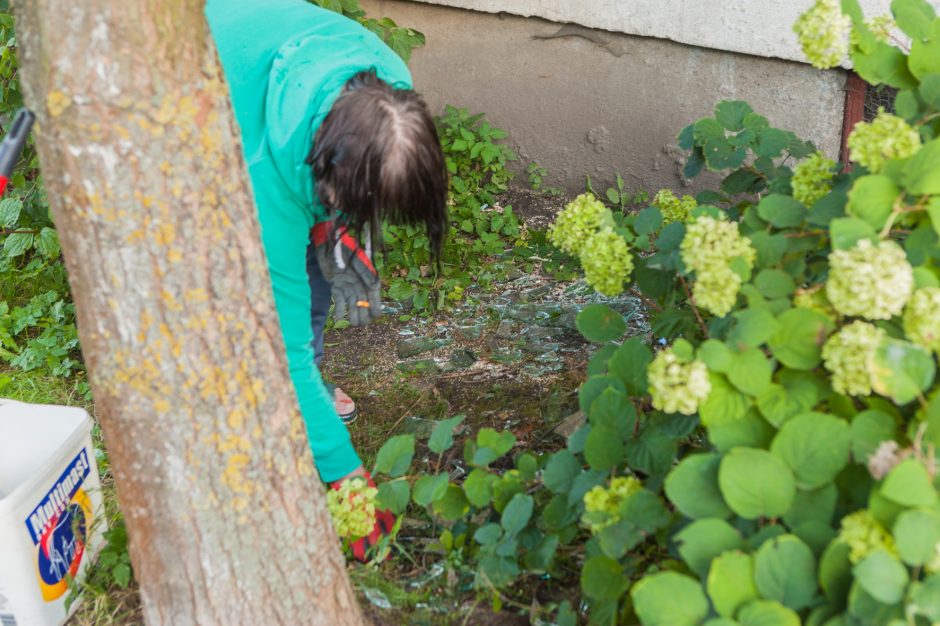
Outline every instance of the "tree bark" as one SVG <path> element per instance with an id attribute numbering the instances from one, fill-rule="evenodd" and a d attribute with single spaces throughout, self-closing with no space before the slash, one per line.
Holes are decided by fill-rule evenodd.
<path id="1" fill-rule="evenodd" d="M 226 87 L 199 0 L 25 0 L 15 6 L 22 65 L 20 76 L 28 104 L 38 115 L 37 141 L 46 185 L 62 245 L 77 310 L 80 339 L 130 538 L 130 550 L 148 624 L 360 624 L 362 620 L 327 511 L 288 371 L 247 173 Z"/>

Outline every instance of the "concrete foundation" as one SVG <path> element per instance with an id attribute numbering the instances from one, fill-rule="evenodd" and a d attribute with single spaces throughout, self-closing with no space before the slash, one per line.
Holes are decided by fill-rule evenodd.
<path id="1" fill-rule="evenodd" d="M 520 171 L 532 160 L 549 169 L 548 183 L 575 193 L 584 189 L 584 175 L 590 175 L 601 191 L 620 173 L 630 189 L 654 191 L 666 187 L 691 192 L 701 187 L 681 178 L 684 154 L 676 145 L 675 136 L 685 125 L 712 112 L 715 103 L 724 99 L 744 99 L 774 124 L 815 142 L 829 157 L 838 157 L 843 109 L 845 72 L 841 70 L 820 71 L 802 64 L 680 44 L 668 40 L 615 33 L 528 17 L 486 13 L 398 0 L 362 0 L 362 5 L 371 16 L 387 16 L 426 35 L 428 45 L 415 51 L 410 63 L 416 86 L 436 113 L 448 103 L 486 114 L 491 123 L 510 132 L 510 144 L 521 155 Z"/>

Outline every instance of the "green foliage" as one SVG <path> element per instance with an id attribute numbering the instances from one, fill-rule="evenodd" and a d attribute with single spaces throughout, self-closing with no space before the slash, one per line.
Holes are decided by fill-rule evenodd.
<path id="1" fill-rule="evenodd" d="M 438 131 L 450 177 L 449 210 L 451 226 L 444 244 L 441 267 L 434 267 L 428 238 L 419 226 L 384 226 L 385 252 L 378 265 L 387 289 L 388 298 L 406 303 L 415 314 L 427 314 L 464 300 L 464 291 L 472 286 L 486 287 L 506 275 L 509 267 L 508 261 L 514 258 L 514 246 L 522 244 L 525 233 L 511 206 L 501 207 L 496 196 L 505 191 L 512 176 L 506 165 L 517 157 L 502 141 L 507 134 L 485 122 L 482 114 L 472 115 L 466 110 L 447 106 L 444 115 L 437 119 Z M 506 259 L 505 263 L 493 262 L 498 258 Z"/>
<path id="2" fill-rule="evenodd" d="M 367 17 L 358 0 L 308 0 L 321 7 L 341 14 L 355 20 L 382 39 L 388 46 L 407 63 L 413 50 L 425 44 L 425 38 L 423 34 L 413 29 L 397 25 L 391 18 L 385 17 L 377 19 Z"/>
<path id="3" fill-rule="evenodd" d="M 899 111 L 921 139 L 922 147 L 894 154 L 876 138 L 865 148 L 880 166 L 877 175 L 860 166 L 842 173 L 792 133 L 774 128 L 744 102 L 720 102 L 713 116 L 693 123 L 678 136 L 689 155 L 688 176 L 706 168 L 724 174 L 719 191 L 699 194 L 696 205 L 663 195 L 659 204 L 687 203 L 691 211 L 671 211 L 676 220 L 667 224 L 659 205 L 629 216 L 598 212 L 591 196 L 575 201 L 552 240 L 573 250 L 595 231 L 615 231 L 631 247 L 636 267 L 621 278 L 649 304 L 653 333 L 669 347 L 654 354 L 636 337 L 624 341 L 622 319 L 603 304 L 584 309 L 577 328 L 603 352 L 603 368 L 594 363 L 578 399 L 587 421 L 557 452 L 509 461 L 515 439 L 486 429 L 465 444 L 464 458 L 474 470 L 450 487 L 465 494 L 460 515 L 445 517 L 432 497 L 426 509 L 445 528 L 481 594 L 521 593 L 539 575 L 570 582 L 575 567 L 591 623 L 659 625 L 929 624 L 940 616 L 940 507 L 934 446 L 940 441 L 940 407 L 933 291 L 940 282 L 938 231 L 940 84 L 931 79 L 932 56 L 886 52 L 845 0 L 856 29 L 851 50 L 856 67 L 903 85 Z M 893 10 L 900 24 L 919 33 L 914 48 L 940 37 L 940 22 L 922 0 L 894 0 Z M 810 165 L 800 171 L 795 198 L 792 163 L 810 157 Z M 709 275 L 720 275 L 722 284 L 708 285 Z M 917 21 L 929 12 L 929 29 Z"/>

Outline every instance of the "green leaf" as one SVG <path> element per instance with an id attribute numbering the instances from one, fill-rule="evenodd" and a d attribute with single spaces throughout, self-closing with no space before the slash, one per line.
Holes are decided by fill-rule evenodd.
<path id="1" fill-rule="evenodd" d="M 604 555 L 614 559 L 620 559 L 631 549 L 637 545 L 644 537 L 644 533 L 635 525 L 629 521 L 625 520 L 604 528 L 596 534 L 596 539 Z"/>
<path id="2" fill-rule="evenodd" d="M 719 122 L 711 118 L 704 118 L 697 121 L 693 126 L 693 136 L 696 142 L 700 144 L 710 140 L 714 140 L 718 139 L 723 140 L 725 137 L 725 131 Z"/>
<path id="3" fill-rule="evenodd" d="M 600 304 L 592 304 L 585 307 L 578 314 L 576 320 L 576 327 L 587 340 L 597 343 L 606 343 L 620 338 L 626 331 L 626 325 L 621 315 L 606 305 Z"/>
<path id="4" fill-rule="evenodd" d="M 385 474 L 393 478 L 403 475 L 409 469 L 414 453 L 414 435 L 399 435 L 391 438 L 382 446 L 376 457 L 375 467 L 373 471 L 374 474 Z"/>
<path id="5" fill-rule="evenodd" d="M 710 372 L 709 377 L 712 389 L 707 399 L 699 408 L 700 417 L 703 425 L 710 427 L 714 425 L 726 424 L 737 420 L 743 417 L 752 405 L 752 400 L 747 396 L 733 387 L 723 375 Z"/>
<path id="6" fill-rule="evenodd" d="M 840 608 L 844 606 L 853 579 L 851 569 L 852 565 L 849 559 L 851 548 L 845 543 L 835 540 L 823 551 L 819 565 L 819 581 L 824 594 L 829 601 Z"/>
<path id="7" fill-rule="evenodd" d="M 915 399 L 933 383 L 936 372 L 936 365 L 932 353 L 921 346 L 902 340 L 886 338 L 880 342 L 869 362 L 869 371 L 872 387 L 877 393 L 891 398 L 896 404 L 903 405 Z"/>
<path id="8" fill-rule="evenodd" d="M 600 428 L 616 434 L 620 440 L 625 440 L 633 431 L 637 421 L 636 410 L 628 397 L 621 392 L 613 388 L 608 388 L 592 403 L 588 418 L 592 426 Z"/>
<path id="9" fill-rule="evenodd" d="M 777 319 L 768 310 L 760 308 L 751 308 L 736 312 L 732 315 L 736 320 L 735 326 L 729 334 L 728 343 L 733 347 L 740 350 L 746 347 L 757 347 L 766 342 L 780 331 L 781 326 Z"/>
<path id="10" fill-rule="evenodd" d="M 723 499 L 733 511 L 745 519 L 756 519 L 760 517 L 779 517 L 789 509 L 795 495 L 795 484 L 792 472 L 780 459 L 765 450 L 739 447 L 731 449 L 723 458 L 719 470 L 719 483 Z"/>
<path id="11" fill-rule="evenodd" d="M 922 463 L 915 459 L 906 459 L 894 467 L 885 478 L 880 490 L 882 496 L 902 506 L 908 507 L 925 506 L 929 507 L 935 505 L 937 501 L 937 494 L 927 470 Z"/>
<path id="12" fill-rule="evenodd" d="M 414 487 L 412 494 L 412 498 L 415 503 L 422 507 L 427 506 L 433 501 L 437 500 L 444 496 L 449 483 L 449 476 L 445 473 L 434 475 L 425 475 L 418 479 Z"/>
<path id="13" fill-rule="evenodd" d="M 806 214 L 806 208 L 790 196 L 779 194 L 770 194 L 762 198 L 757 208 L 758 216 L 779 228 L 787 228 L 799 226 L 804 221 Z"/>
<path id="14" fill-rule="evenodd" d="M 628 440 L 626 447 L 626 457 L 629 461 L 632 469 L 651 475 L 665 474 L 671 466 L 678 446 L 677 440 L 662 433 L 658 428 L 648 427 L 643 429 L 639 437 Z"/>
<path id="15" fill-rule="evenodd" d="M 913 41 L 911 47 L 907 62 L 910 71 L 916 78 L 921 79 L 930 74 L 936 73 L 940 73 L 940 37 L 938 37 L 936 31 L 938 30 L 935 25 L 933 37 L 925 40 L 919 39 Z M 936 192 L 928 192 L 916 191 L 913 193 L 938 193 Z"/>
<path id="16" fill-rule="evenodd" d="M 580 576 L 581 587 L 585 595 L 597 600 L 617 600 L 624 592 L 629 581 L 623 574 L 623 569 L 617 561 L 604 556 L 597 555 L 587 559 L 584 563 Z"/>
<path id="17" fill-rule="evenodd" d="M 696 358 L 704 363 L 710 371 L 721 373 L 725 373 L 730 365 L 732 358 L 732 353 L 724 343 L 718 340 L 712 339 L 707 339 L 698 347 Z"/>
<path id="18" fill-rule="evenodd" d="M 790 368 L 800 370 L 811 370 L 818 366 L 821 361 L 821 347 L 827 336 L 834 328 L 833 321 L 823 314 L 809 309 L 799 308 L 792 308 L 783 312 L 778 319 L 781 328 L 768 342 L 768 346 L 774 356 L 784 365 Z"/>
<path id="19" fill-rule="evenodd" d="M 111 573 L 113 580 L 120 588 L 124 589 L 129 585 L 132 572 L 129 564 L 122 562 L 117 564 L 112 568 Z"/>
<path id="20" fill-rule="evenodd" d="M 443 497 L 433 502 L 432 507 L 435 513 L 443 519 L 451 521 L 455 521 L 463 517 L 469 511 L 469 504 L 461 488 L 456 485 L 450 484 Z"/>
<path id="21" fill-rule="evenodd" d="M 377 508 L 382 509 L 389 509 L 393 514 L 398 515 L 405 511 L 410 498 L 410 486 L 406 480 L 396 480 L 389 482 L 381 483 L 378 485 L 377 504 Z"/>
<path id="22" fill-rule="evenodd" d="M 852 58 L 855 71 L 867 82 L 873 85 L 886 84 L 899 89 L 910 89 L 917 86 L 917 80 L 911 75 L 907 56 L 900 50 L 890 45 L 877 41 L 870 52 L 864 53 L 858 48 L 853 49 Z"/>
<path id="23" fill-rule="evenodd" d="M 742 626 L 800 626 L 800 618 L 794 611 L 773 600 L 755 600 L 742 608 L 738 615 L 738 623 Z"/>
<path id="24" fill-rule="evenodd" d="M 857 463 L 867 463 L 869 456 L 873 454 L 882 441 L 891 440 L 895 438 L 896 425 L 894 419 L 888 414 L 875 410 L 868 410 L 858 414 L 853 418 L 851 426 L 852 454 Z"/>
<path id="25" fill-rule="evenodd" d="M 593 427 L 586 440 L 584 452 L 586 460 L 593 470 L 608 470 L 620 464 L 624 458 L 624 445 L 621 438 L 616 431 L 603 427 Z"/>
<path id="26" fill-rule="evenodd" d="M 668 498 L 683 515 L 692 519 L 713 518 L 724 518 L 730 515 L 731 511 L 722 498 L 718 483 L 718 470 L 721 459 L 720 455 L 713 453 L 691 455 L 685 458 L 670 472 L 665 481 L 665 492 Z"/>
<path id="27" fill-rule="evenodd" d="M 755 411 L 751 410 L 746 413 L 744 417 L 732 422 L 708 426 L 708 438 L 718 451 L 724 453 L 735 447 L 768 448 L 776 430 Z"/>
<path id="28" fill-rule="evenodd" d="M 534 501 L 531 495 L 521 493 L 517 493 L 509 502 L 503 510 L 500 523 L 508 535 L 514 535 L 520 532 L 528 523 L 531 518 L 534 506 Z"/>
<path id="29" fill-rule="evenodd" d="M 935 139 L 926 143 L 911 159 L 904 169 L 903 182 L 909 193 L 917 195 L 940 194 L 940 139 Z M 940 62 L 940 49 L 938 49 L 938 62 Z M 940 37 L 936 41 L 940 47 Z M 934 71 L 940 72 L 940 68 Z"/>
<path id="30" fill-rule="evenodd" d="M 774 426 L 779 427 L 787 420 L 794 416 L 811 410 L 818 401 L 818 391 L 813 382 L 804 378 L 794 378 L 782 384 L 770 384 L 757 398 L 757 406 L 763 416 Z"/>
<path id="31" fill-rule="evenodd" d="M 879 548 L 866 557 L 853 568 L 854 577 L 860 586 L 873 598 L 879 602 L 890 605 L 900 602 L 903 598 L 909 579 L 907 570 L 898 559 L 884 550 Z"/>
<path id="32" fill-rule="evenodd" d="M 756 258 L 756 266 L 759 268 L 765 268 L 778 264 L 782 259 L 788 249 L 789 245 L 788 239 L 783 234 L 779 233 L 772 234 L 765 231 L 760 231 L 749 234 L 748 236 L 757 253 Z"/>
<path id="33" fill-rule="evenodd" d="M 546 465 L 543 475 L 543 481 L 546 487 L 554 493 L 566 493 L 571 489 L 571 485 L 574 480 L 581 471 L 581 465 L 573 454 L 567 450 L 562 450 L 553 454 Z"/>
<path id="34" fill-rule="evenodd" d="M 892 0 L 891 9 L 898 27 L 913 40 L 929 38 L 931 34 L 931 25 L 936 16 L 933 7 L 925 0 Z"/>
<path id="35" fill-rule="evenodd" d="M 661 227 L 663 220 L 662 212 L 656 206 L 652 206 L 644 209 L 637 214 L 634 223 L 634 229 L 638 235 L 648 235 L 653 233 Z"/>
<path id="36" fill-rule="evenodd" d="M 647 489 L 641 489 L 626 498 L 620 507 L 620 515 L 622 519 L 628 520 L 644 532 L 651 535 L 667 524 L 670 519 L 670 515 L 657 495 Z"/>
<path id="37" fill-rule="evenodd" d="M 744 119 L 746 115 L 753 112 L 751 107 L 746 101 L 731 101 L 727 100 L 717 103 L 715 110 L 715 118 L 722 127 L 732 132 L 736 132 L 744 129 Z"/>
<path id="38" fill-rule="evenodd" d="M 860 239 L 868 239 L 874 243 L 878 241 L 878 235 L 874 228 L 867 222 L 858 218 L 852 217 L 838 218 L 831 221 L 829 226 L 833 249 L 840 250 L 847 250 L 853 248 Z"/>
<path id="39" fill-rule="evenodd" d="M 667 571 L 644 577 L 633 586 L 631 593 L 635 612 L 644 626 L 696 626 L 707 616 L 709 609 L 709 603 L 699 583 L 690 577 Z"/>
<path id="40" fill-rule="evenodd" d="M 560 540 L 558 534 L 550 534 L 542 537 L 537 546 L 526 554 L 525 561 L 526 568 L 534 573 L 540 573 L 548 570 L 557 549 Z"/>
<path id="41" fill-rule="evenodd" d="M 462 414 L 448 419 L 442 420 L 437 423 L 432 431 L 427 444 L 430 451 L 437 454 L 441 454 L 450 448 L 454 444 L 453 433 L 456 428 L 466 418 Z"/>
<path id="42" fill-rule="evenodd" d="M 831 483 L 818 489 L 810 490 L 797 490 L 792 506 L 783 517 L 784 522 L 791 528 L 810 522 L 831 525 L 839 493 L 835 485 Z"/>
<path id="43" fill-rule="evenodd" d="M 13 228 L 16 224 L 21 212 L 23 205 L 19 199 L 9 197 L 0 200 L 0 227 L 8 229 Z"/>
<path id="44" fill-rule="evenodd" d="M 481 468 L 475 468 L 470 473 L 465 480 L 463 484 L 463 489 L 469 502 L 474 506 L 478 508 L 483 508 L 490 504 L 492 497 L 492 485 L 498 478 Z"/>
<path id="45" fill-rule="evenodd" d="M 61 248 L 57 232 L 54 228 L 43 227 L 38 235 L 34 240 L 34 244 L 37 251 L 44 256 L 50 259 L 57 259 L 61 251 Z"/>
<path id="46" fill-rule="evenodd" d="M 632 395 L 646 395 L 648 386 L 646 371 L 653 358 L 652 353 L 640 338 L 631 338 L 624 342 L 616 351 L 608 362 L 608 369 L 611 374 L 619 378 L 625 386 L 627 391 Z"/>
<path id="47" fill-rule="evenodd" d="M 933 623 L 940 622 L 940 576 L 933 575 L 926 578 L 921 584 L 913 585 L 908 606 L 913 612 L 925 616 Z"/>
<path id="48" fill-rule="evenodd" d="M 15 233 L 7 236 L 4 242 L 3 253 L 6 258 L 14 258 L 22 255 L 32 247 L 34 238 L 33 234 Z"/>
<path id="49" fill-rule="evenodd" d="M 796 287 L 794 282 L 790 275 L 782 270 L 776 269 L 764 269 L 758 273 L 754 280 L 755 285 L 766 298 L 779 298 L 789 296 L 794 292 Z"/>
<path id="50" fill-rule="evenodd" d="M 937 558 L 937 547 L 940 542 L 940 511 L 922 508 L 905 511 L 899 515 L 893 527 L 893 534 L 900 558 L 910 566 L 922 566 Z"/>
<path id="51" fill-rule="evenodd" d="M 847 212 L 852 215 L 865 221 L 878 231 L 884 226 L 901 192 L 890 177 L 882 175 L 868 175 L 857 179 L 848 194 Z"/>
<path id="52" fill-rule="evenodd" d="M 733 353 L 731 362 L 728 368 L 727 375 L 728 380 L 739 390 L 751 396 L 758 396 L 764 392 L 771 383 L 771 379 L 773 372 L 773 367 L 771 363 L 764 355 L 762 351 L 756 348 L 750 348 L 738 353 Z"/>
<path id="53" fill-rule="evenodd" d="M 608 388 L 612 388 L 622 393 L 626 393 L 626 389 L 623 382 L 617 377 L 612 375 L 602 376 L 597 375 L 589 378 L 581 387 L 579 391 L 579 409 L 588 416 L 593 404 Z M 645 388 L 642 393 L 646 393 Z M 613 367 L 612 363 L 609 367 Z"/>
<path id="54" fill-rule="evenodd" d="M 478 528 L 473 537 L 476 542 L 481 545 L 493 545 L 502 537 L 503 531 L 500 525 L 495 523 L 489 523 Z"/>
<path id="55" fill-rule="evenodd" d="M 758 135 L 758 142 L 755 152 L 759 157 L 775 158 L 779 156 L 787 146 L 789 142 L 789 137 L 786 132 L 775 128 L 767 128 L 760 131 Z"/>
<path id="56" fill-rule="evenodd" d="M 793 472 L 798 488 L 807 490 L 819 488 L 833 481 L 838 473 L 848 464 L 850 444 L 850 427 L 844 420 L 823 413 L 809 412 L 794 417 L 783 424 L 771 446 L 771 452 L 785 462 Z"/>
<path id="57" fill-rule="evenodd" d="M 751 555 L 738 551 L 730 551 L 722 554 L 711 563 L 706 585 L 710 597 L 717 613 L 726 617 L 733 617 L 739 607 L 759 597 L 754 581 L 754 565 Z"/>
<path id="58" fill-rule="evenodd" d="M 754 565 L 756 587 L 763 598 L 775 600 L 792 609 L 799 610 L 811 604 L 817 589 L 815 559 L 810 549 L 804 542 L 794 535 L 782 535 L 764 543 L 757 552 Z"/>
<path id="59" fill-rule="evenodd" d="M 470 463 L 475 466 L 484 466 L 508 452 L 515 444 L 516 440 L 514 435 L 510 432 L 499 432 L 491 428 L 482 428 L 477 435 L 477 443 L 478 447 Z"/>
<path id="60" fill-rule="evenodd" d="M 674 536 L 679 553 L 692 570 L 704 579 L 708 572 L 711 562 L 721 554 L 729 550 L 739 550 L 744 548 L 745 544 L 740 532 L 723 519 L 711 518 L 706 518 L 694 522 L 684 528 Z"/>

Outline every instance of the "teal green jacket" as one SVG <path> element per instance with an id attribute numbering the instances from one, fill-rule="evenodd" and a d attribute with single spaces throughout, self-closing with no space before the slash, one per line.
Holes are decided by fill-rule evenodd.
<path id="1" fill-rule="evenodd" d="M 332 481 L 344 476 L 361 465 L 345 426 L 338 417 L 313 361 L 310 292 L 306 270 L 306 253 L 311 226 L 325 219 L 327 212 L 317 199 L 310 166 L 305 163 L 316 131 L 349 78 L 360 71 L 374 69 L 379 77 L 398 88 L 411 88 L 411 77 L 404 63 L 380 39 L 350 19 L 299 0 L 207 0 L 206 13 L 230 89 L 235 115 L 241 129 L 243 149 L 255 196 L 262 235 L 290 371 L 317 467 L 323 480 Z"/>

